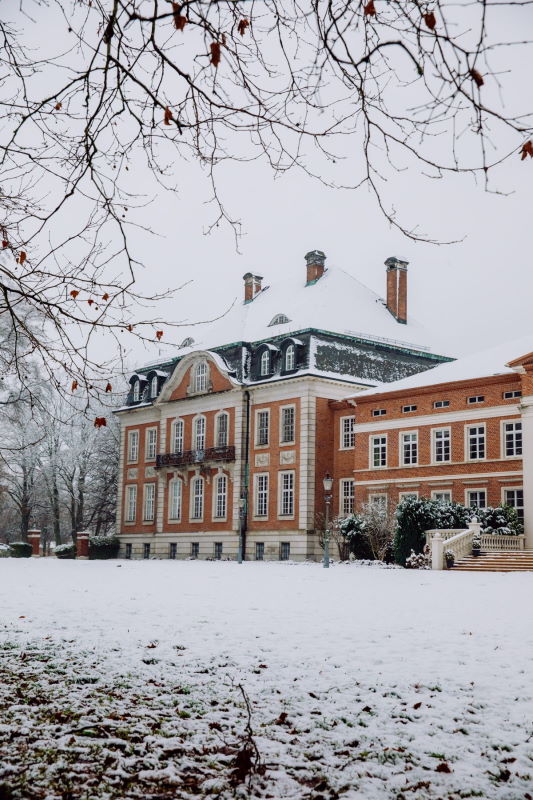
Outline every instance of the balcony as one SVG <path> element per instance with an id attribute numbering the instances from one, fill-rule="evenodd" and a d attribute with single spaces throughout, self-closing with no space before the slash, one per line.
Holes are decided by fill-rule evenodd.
<path id="1" fill-rule="evenodd" d="M 206 448 L 202 450 L 194 450 L 184 451 L 180 453 L 169 453 L 157 455 L 156 460 L 156 468 L 169 467 L 180 467 L 189 465 L 202 464 L 208 462 L 226 462 L 235 461 L 235 446 L 226 446 L 224 447 L 216 447 Z"/>

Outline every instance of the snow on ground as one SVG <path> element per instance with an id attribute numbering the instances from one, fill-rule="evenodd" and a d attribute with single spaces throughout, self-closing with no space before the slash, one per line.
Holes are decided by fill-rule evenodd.
<path id="1" fill-rule="evenodd" d="M 532 574 L 456 574 L 335 565 L 328 571 L 315 564 L 149 561 L 98 562 L 1 559 L 0 566 L 0 798 L 4 800 L 122 798 L 262 797 L 279 800 L 351 798 L 530 798 L 533 794 L 533 629 L 530 617 Z"/>

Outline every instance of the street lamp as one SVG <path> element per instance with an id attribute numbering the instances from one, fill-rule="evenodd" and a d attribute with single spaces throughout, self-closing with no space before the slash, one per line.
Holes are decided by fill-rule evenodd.
<path id="1" fill-rule="evenodd" d="M 333 479 L 329 473 L 326 473 L 323 479 L 323 484 L 325 495 L 326 514 L 325 521 L 324 551 L 323 560 L 323 568 L 329 568 L 329 540 L 330 536 L 329 523 L 329 514 L 332 497 L 331 493 L 333 484 Z"/>
<path id="2" fill-rule="evenodd" d="M 243 550 L 244 540 L 243 531 L 245 515 L 246 503 L 246 499 L 244 495 L 239 498 L 239 532 L 238 555 L 237 560 L 240 565 L 243 561 Z"/>

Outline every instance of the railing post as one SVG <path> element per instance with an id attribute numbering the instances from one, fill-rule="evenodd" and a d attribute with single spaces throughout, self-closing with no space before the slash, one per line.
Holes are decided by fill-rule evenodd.
<path id="1" fill-rule="evenodd" d="M 440 532 L 437 531 L 433 536 L 431 540 L 431 566 L 432 570 L 443 570 L 444 566 L 444 540 Z"/>
<path id="2" fill-rule="evenodd" d="M 475 515 L 469 523 L 468 528 L 473 532 L 473 536 L 479 536 L 481 533 L 481 524 L 478 520 L 476 516 L 475 518 Z"/>

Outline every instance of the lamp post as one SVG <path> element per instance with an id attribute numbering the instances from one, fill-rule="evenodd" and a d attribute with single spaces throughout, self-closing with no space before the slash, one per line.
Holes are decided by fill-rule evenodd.
<path id="1" fill-rule="evenodd" d="M 240 565 L 243 561 L 243 530 L 245 514 L 246 501 L 245 497 L 241 496 L 239 500 L 239 534 L 238 555 L 237 560 Z"/>
<path id="2" fill-rule="evenodd" d="M 331 492 L 333 484 L 333 479 L 329 473 L 326 473 L 323 479 L 323 484 L 325 495 L 325 505 L 326 509 L 325 524 L 324 549 L 323 562 L 323 568 L 329 568 L 330 563 L 329 554 L 329 540 L 330 536 L 329 523 L 329 518 L 330 506 L 332 498 Z"/>

